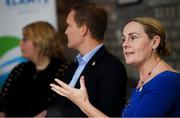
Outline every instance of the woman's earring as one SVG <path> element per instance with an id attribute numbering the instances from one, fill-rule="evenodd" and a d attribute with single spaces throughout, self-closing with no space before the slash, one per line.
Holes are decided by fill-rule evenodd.
<path id="1" fill-rule="evenodd" d="M 154 49 L 152 50 L 156 50 L 156 46 L 154 44 L 152 48 Z"/>
<path id="2" fill-rule="evenodd" d="M 157 53 L 156 52 L 156 47 L 153 47 L 153 52 Z"/>

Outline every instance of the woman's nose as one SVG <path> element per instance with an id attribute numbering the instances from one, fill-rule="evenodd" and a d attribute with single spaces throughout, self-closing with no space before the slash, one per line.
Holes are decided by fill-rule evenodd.
<path id="1" fill-rule="evenodd" d="M 68 29 L 69 28 L 66 28 L 65 33 L 67 36 Z"/>
<path id="2" fill-rule="evenodd" d="M 123 41 L 122 46 L 123 47 L 128 47 L 129 43 L 128 40 L 124 40 L 126 41 Z"/>

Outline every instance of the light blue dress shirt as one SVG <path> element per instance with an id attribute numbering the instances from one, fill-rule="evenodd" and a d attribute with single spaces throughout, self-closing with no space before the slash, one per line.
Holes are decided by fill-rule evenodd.
<path id="1" fill-rule="evenodd" d="M 95 48 L 85 55 L 83 56 L 80 54 L 77 55 L 75 59 L 75 61 L 77 61 L 79 65 L 78 66 L 73 76 L 71 82 L 70 80 L 69 86 L 74 87 L 77 81 L 86 65 L 93 56 L 103 45 L 104 44 L 101 44 L 99 45 Z"/>

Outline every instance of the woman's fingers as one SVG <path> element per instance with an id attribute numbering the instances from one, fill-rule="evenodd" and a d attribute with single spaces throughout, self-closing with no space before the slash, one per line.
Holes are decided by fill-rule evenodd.
<path id="1" fill-rule="evenodd" d="M 54 88 L 51 88 L 53 91 L 62 96 L 66 97 L 66 94 L 65 94 L 58 90 Z"/>
<path id="2" fill-rule="evenodd" d="M 84 79 L 84 76 L 81 76 L 80 81 L 80 85 L 82 90 L 86 90 Z"/>
<path id="3" fill-rule="evenodd" d="M 66 89 L 69 89 L 71 87 L 69 86 L 65 83 L 62 81 L 58 79 L 55 79 L 56 82 L 62 87 Z"/>
<path id="4" fill-rule="evenodd" d="M 61 87 L 67 91 L 69 91 L 73 88 L 69 86 L 69 85 L 58 79 L 55 79 L 55 80 Z"/>
<path id="5" fill-rule="evenodd" d="M 83 93 L 86 94 L 86 89 L 84 80 L 84 76 L 81 76 L 80 81 L 80 87 L 81 85 L 80 89 L 77 89 L 69 86 L 69 85 L 58 79 L 55 79 L 55 81 L 56 81 L 58 85 L 54 84 L 50 84 L 51 88 L 52 87 L 51 89 L 60 95 L 68 98 L 72 100 L 72 101 L 77 98 L 78 98 L 79 95 Z"/>
<path id="6" fill-rule="evenodd" d="M 59 94 L 63 96 L 66 96 L 70 93 L 67 91 L 62 87 L 54 84 L 50 84 L 52 90 Z"/>

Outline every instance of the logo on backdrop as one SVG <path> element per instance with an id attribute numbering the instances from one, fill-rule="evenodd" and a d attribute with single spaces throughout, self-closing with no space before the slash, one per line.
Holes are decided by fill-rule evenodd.
<path id="1" fill-rule="evenodd" d="M 9 6 L 14 6 L 24 4 L 43 4 L 48 2 L 50 0 L 6 0 L 6 5 Z"/>

